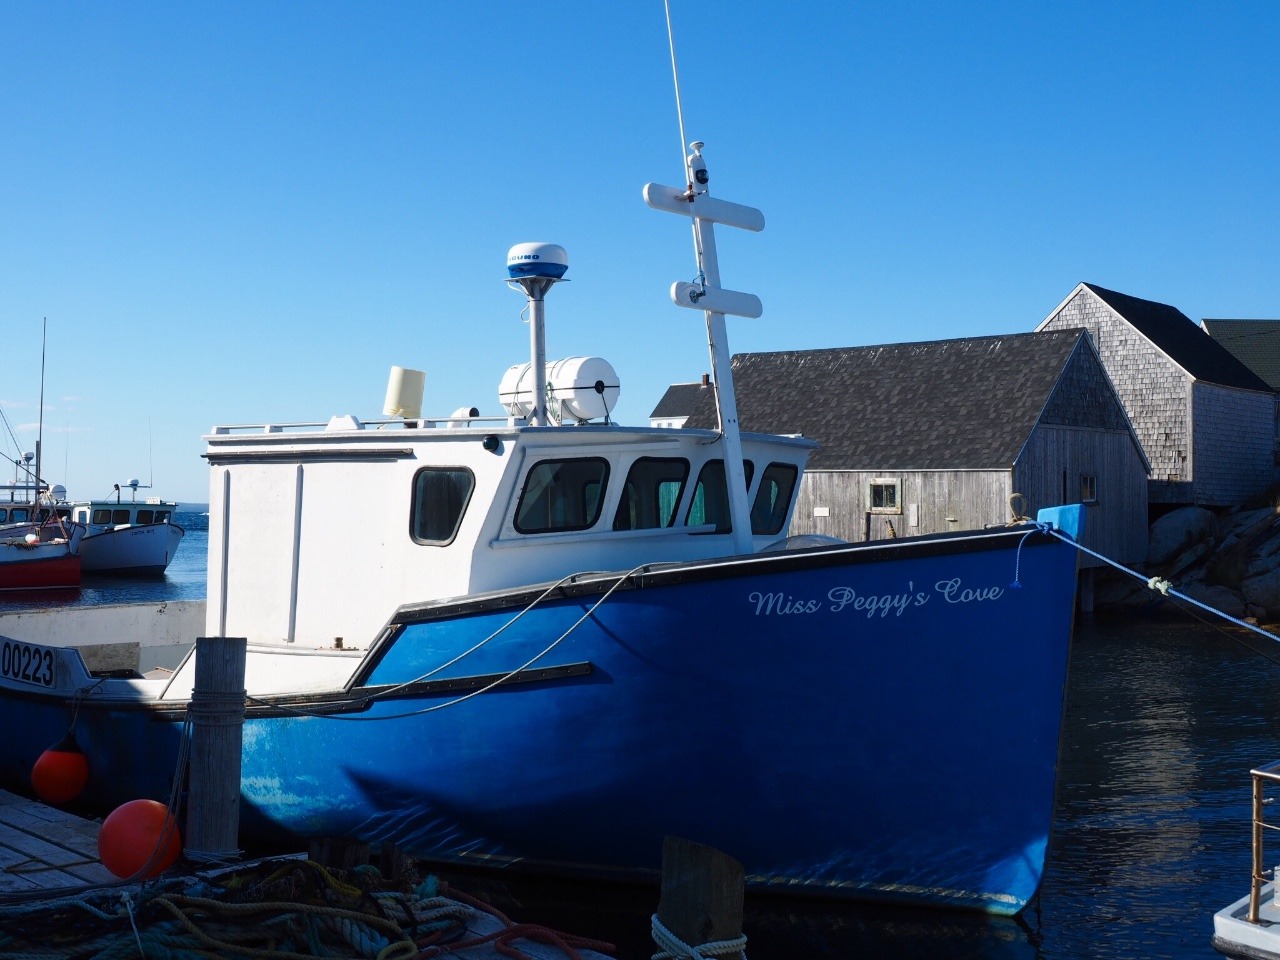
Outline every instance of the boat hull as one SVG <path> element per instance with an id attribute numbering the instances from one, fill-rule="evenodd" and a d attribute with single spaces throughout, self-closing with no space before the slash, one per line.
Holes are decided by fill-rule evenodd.
<path id="1" fill-rule="evenodd" d="M 98 576 L 118 576 L 136 578 L 163 576 L 186 532 L 181 526 L 171 523 L 159 523 L 90 530 L 81 541 L 80 550 L 83 573 Z"/>
<path id="2" fill-rule="evenodd" d="M 968 907 L 1002 914 L 1020 910 L 1039 886 L 1050 827 L 1074 601 L 1076 548 L 1053 537 L 1023 530 L 813 550 L 580 578 L 541 598 L 534 588 L 402 608 L 344 691 L 293 697 L 287 706 L 250 704 L 244 728 L 242 810 L 245 839 L 278 842 L 284 837 L 347 837 L 396 843 L 412 854 L 445 861 L 617 876 L 658 875 L 663 836 L 679 835 L 720 848 L 743 862 L 750 884 L 791 892 Z M 185 703 L 107 703 L 90 695 L 81 700 L 75 729 L 90 759 L 94 801 L 109 806 L 139 796 L 167 797 Z M 41 749 L 61 738 L 72 714 L 66 692 L 5 682 L 0 770 L 12 780 L 25 774 Z"/>
<path id="3" fill-rule="evenodd" d="M 31 547 L 0 544 L 0 591 L 15 590 L 66 589 L 79 587 L 81 580 L 81 559 L 66 542 L 60 543 L 41 543 Z"/>
<path id="4" fill-rule="evenodd" d="M 1274 900 L 1275 888 L 1274 883 L 1268 882 L 1261 887 L 1259 901 L 1259 922 L 1249 922 L 1250 897 L 1246 896 L 1215 913 L 1212 946 L 1224 954 L 1256 960 L 1280 960 L 1280 935 L 1275 924 L 1280 923 L 1280 908 Z"/>

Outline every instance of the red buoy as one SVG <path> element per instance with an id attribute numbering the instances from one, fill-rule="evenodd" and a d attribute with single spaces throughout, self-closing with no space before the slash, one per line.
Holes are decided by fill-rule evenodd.
<path id="1" fill-rule="evenodd" d="M 34 764 L 31 774 L 32 788 L 39 798 L 48 804 L 61 804 L 69 802 L 79 796 L 88 782 L 88 759 L 76 741 L 73 732 L 69 732 L 61 742 L 43 752 Z"/>
<path id="2" fill-rule="evenodd" d="M 137 799 L 119 806 L 105 819 L 99 831 L 98 844 L 100 860 L 110 872 L 120 878 L 148 878 L 156 876 L 176 862 L 181 852 L 181 840 L 176 823 L 165 804 L 149 799 Z"/>

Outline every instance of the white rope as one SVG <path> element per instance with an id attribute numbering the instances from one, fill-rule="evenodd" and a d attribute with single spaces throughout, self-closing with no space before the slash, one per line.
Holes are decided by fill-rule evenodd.
<path id="1" fill-rule="evenodd" d="M 664 926 L 656 913 L 651 918 L 651 932 L 652 938 L 661 951 L 652 955 L 652 960 L 704 960 L 709 957 L 736 955 L 745 960 L 745 950 L 747 939 L 745 934 L 732 939 L 710 942 L 694 946 L 685 943 Z"/>
<path id="2" fill-rule="evenodd" d="M 1125 567 L 1104 555 L 1084 546 L 1056 529 L 1051 529 L 1049 533 L 1085 553 L 1107 564 L 1115 569 L 1144 583 L 1149 589 L 1166 597 L 1176 598 L 1201 609 L 1233 624 L 1251 631 L 1273 641 L 1280 641 L 1280 638 L 1255 624 L 1228 614 L 1173 588 L 1171 582 L 1158 576 L 1149 577 Z"/>

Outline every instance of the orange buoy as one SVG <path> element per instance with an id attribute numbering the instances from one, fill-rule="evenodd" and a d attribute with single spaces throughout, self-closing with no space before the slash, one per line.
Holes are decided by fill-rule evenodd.
<path id="1" fill-rule="evenodd" d="M 31 780 L 33 790 L 40 799 L 49 804 L 60 804 L 68 802 L 79 796 L 88 782 L 88 759 L 76 741 L 73 732 L 69 732 L 62 741 L 44 751 L 37 760 L 32 769 Z"/>
<path id="2" fill-rule="evenodd" d="M 105 867 L 117 877 L 142 879 L 156 876 L 176 862 L 181 852 L 181 838 L 175 821 L 165 804 L 149 799 L 139 799 L 124 803 L 109 814 L 100 827 L 98 840 L 99 856 Z"/>

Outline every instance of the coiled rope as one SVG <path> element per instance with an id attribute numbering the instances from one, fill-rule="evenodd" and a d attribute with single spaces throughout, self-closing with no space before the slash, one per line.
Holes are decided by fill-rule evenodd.
<path id="1" fill-rule="evenodd" d="M 527 958 L 518 942 L 535 942 L 559 948 L 568 960 L 580 960 L 583 948 L 610 953 L 613 945 L 576 937 L 534 924 L 515 924 L 494 909 L 450 889 L 434 877 L 386 882 L 372 865 L 345 872 L 328 869 L 309 860 L 264 860 L 208 879 L 172 878 L 132 889 L 130 893 L 108 890 L 0 909 L 0 955 L 9 960 L 139 960 L 227 960 L 308 960 L 315 957 L 338 957 L 350 960 L 407 960 L 445 955 L 468 946 L 488 944 L 506 957 Z M 479 934 L 480 910 L 501 921 L 492 933 Z"/>
<path id="2" fill-rule="evenodd" d="M 718 941 L 712 941 L 694 946 L 686 943 L 673 933 L 662 923 L 657 914 L 651 917 L 651 937 L 660 950 L 652 955 L 652 960 L 704 960 L 711 957 L 737 956 L 745 960 L 746 934 L 734 938 Z"/>

